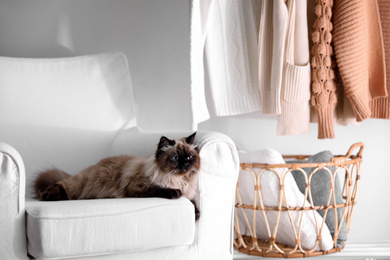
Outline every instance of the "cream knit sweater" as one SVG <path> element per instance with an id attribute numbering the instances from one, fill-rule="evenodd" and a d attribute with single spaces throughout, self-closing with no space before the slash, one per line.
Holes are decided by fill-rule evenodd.
<path id="1" fill-rule="evenodd" d="M 207 73 L 209 81 L 211 95 L 215 110 L 217 116 L 225 116 L 246 113 L 261 109 L 258 76 L 258 59 L 257 40 L 259 33 L 265 37 L 270 37 L 259 25 L 259 18 L 267 15 L 265 11 L 262 7 L 260 1 L 215 0 L 214 4 L 211 9 L 207 27 L 207 31 L 205 49 L 205 55 L 207 63 Z M 264 26 L 269 26 L 268 21 Z"/>
<path id="2" fill-rule="evenodd" d="M 310 97 L 310 72 L 311 70 L 309 60 L 309 46 L 307 22 L 307 0 L 291 0 L 287 2 L 288 17 L 286 39 L 284 55 L 284 67 L 282 76 L 281 93 L 281 111 L 278 116 L 277 127 L 277 135 L 291 135 L 304 134 L 309 132 L 310 113 L 310 107 L 309 103 Z"/>
<path id="3" fill-rule="evenodd" d="M 263 33 L 259 33 L 258 49 L 259 65 L 259 69 L 258 74 L 260 86 L 262 113 L 265 114 L 277 115 L 281 113 L 280 96 L 282 82 L 283 68 L 285 49 L 285 41 L 288 19 L 288 12 L 284 0 L 280 0 L 270 1 L 265 0 L 261 1 L 262 8 L 264 14 L 261 16 L 260 27 Z"/>
<path id="4" fill-rule="evenodd" d="M 199 118 L 198 122 L 209 117 L 205 103 L 203 102 L 204 94 L 203 70 L 205 70 L 210 88 L 211 100 L 215 108 L 216 116 L 223 116 L 239 114 L 260 110 L 267 114 L 279 114 L 281 110 L 280 105 L 280 91 L 282 79 L 284 50 L 287 16 L 288 14 L 283 0 L 276 1 L 278 8 L 274 8 L 273 1 L 259 0 L 240 1 L 236 0 L 194 0 L 192 11 L 191 61 L 192 65 L 192 96 L 194 115 L 201 114 L 193 118 Z M 203 59 L 203 49 L 207 66 L 203 67 Z M 197 109 L 204 112 L 199 113 Z"/>

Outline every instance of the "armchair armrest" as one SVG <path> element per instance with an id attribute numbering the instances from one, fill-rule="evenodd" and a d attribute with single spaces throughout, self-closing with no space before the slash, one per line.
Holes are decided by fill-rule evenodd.
<path id="1" fill-rule="evenodd" d="M 233 253 L 233 220 L 235 191 L 239 170 L 239 162 L 238 153 L 235 144 L 230 138 L 223 134 L 214 132 L 198 132 L 195 139 L 200 149 L 201 165 L 201 170 L 199 174 L 199 189 L 196 200 L 198 206 L 200 210 L 200 220 L 196 223 L 197 229 L 194 244 L 199 255 L 199 259 L 232 259 Z M 165 135 L 169 138 L 179 138 L 187 135 L 190 133 L 158 134 L 150 134 L 140 133 L 136 130 L 130 129 L 121 133 L 114 142 L 112 155 L 127 154 L 138 156 L 150 156 L 154 151 L 161 135 Z"/>
<path id="2" fill-rule="evenodd" d="M 235 191 L 239 170 L 239 160 L 236 146 L 230 138 L 223 134 L 212 132 L 206 132 L 204 133 L 199 133 L 197 141 L 199 145 L 202 162 L 201 171 L 199 177 L 199 203 L 201 215 L 198 225 L 198 237 L 199 259 L 232 259 L 233 253 L 233 223 L 234 213 Z"/>
<path id="3" fill-rule="evenodd" d="M 25 190 L 26 180 L 24 164 L 20 155 L 14 148 L 9 145 L 4 143 L 0 143 L 0 226 L 0 251 L 1 259 L 28 259 L 27 255 L 25 223 Z"/>

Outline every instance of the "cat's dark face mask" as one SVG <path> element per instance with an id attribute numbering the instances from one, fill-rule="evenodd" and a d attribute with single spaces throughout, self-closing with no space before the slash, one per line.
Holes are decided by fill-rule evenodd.
<path id="1" fill-rule="evenodd" d="M 184 175 L 193 172 L 198 172 L 200 165 L 199 150 L 196 145 L 194 141 L 196 133 L 195 133 L 185 138 L 183 138 L 177 141 L 169 139 L 165 137 L 161 137 L 155 157 L 156 162 L 160 170 L 166 173 L 178 175 Z"/>

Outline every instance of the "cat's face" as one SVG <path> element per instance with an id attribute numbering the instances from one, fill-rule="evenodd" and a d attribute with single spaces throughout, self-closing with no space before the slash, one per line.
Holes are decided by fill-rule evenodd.
<path id="1" fill-rule="evenodd" d="M 188 137 L 177 140 L 171 140 L 163 136 L 160 140 L 155 156 L 155 160 L 158 167 L 161 172 L 169 174 L 180 175 L 184 175 L 194 173 L 199 171 L 200 165 L 199 149 L 194 142 L 196 132 Z"/>

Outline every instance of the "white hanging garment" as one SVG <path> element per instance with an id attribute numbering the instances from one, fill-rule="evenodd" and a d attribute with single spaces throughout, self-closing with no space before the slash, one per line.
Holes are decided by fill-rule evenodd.
<path id="1" fill-rule="evenodd" d="M 311 69 L 309 61 L 309 48 L 307 22 L 307 4 L 306 0 L 292 0 L 287 3 L 289 18 L 286 38 L 285 51 L 285 58 L 281 91 L 281 112 L 278 116 L 277 125 L 277 135 L 291 135 L 304 134 L 309 132 L 310 113 L 310 89 Z"/>

